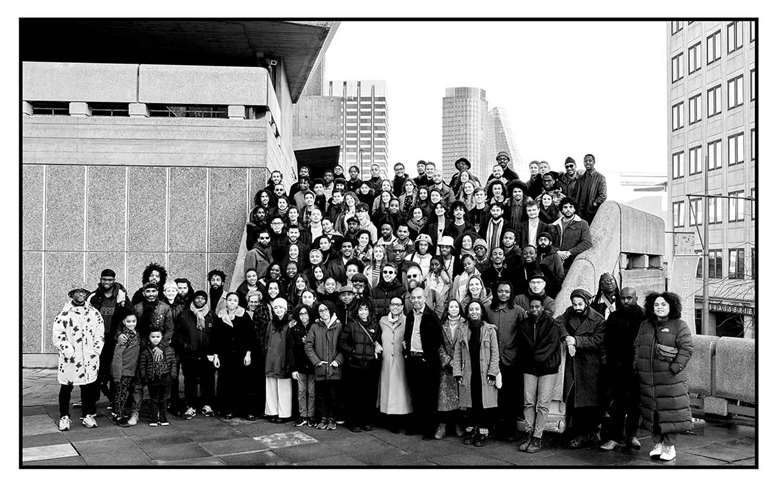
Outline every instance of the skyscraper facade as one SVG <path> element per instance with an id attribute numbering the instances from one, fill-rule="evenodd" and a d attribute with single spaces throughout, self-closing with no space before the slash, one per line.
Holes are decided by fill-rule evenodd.
<path id="1" fill-rule="evenodd" d="M 743 21 L 707 22 L 691 21 L 672 21 L 667 24 L 668 197 L 670 222 L 674 235 L 672 258 L 700 255 L 704 252 L 700 237 L 706 227 L 708 234 L 709 310 L 708 327 L 711 334 L 754 337 L 756 245 L 755 221 L 757 203 L 743 198 L 755 198 L 757 80 L 755 63 L 756 23 Z M 702 283 L 700 279 L 695 296 L 697 329 L 701 329 Z M 701 258 L 696 277 L 702 278 Z"/>
<path id="2" fill-rule="evenodd" d="M 355 164 L 359 167 L 364 178 L 370 177 L 370 166 L 374 163 L 378 164 L 383 175 L 392 176 L 387 173 L 388 169 L 388 113 L 385 81 L 350 81 L 334 80 L 327 83 L 326 96 L 342 97 L 341 128 L 340 136 L 341 140 L 340 163 L 346 170 Z"/>
<path id="3" fill-rule="evenodd" d="M 442 103 L 442 170 L 445 178 L 450 178 L 456 170 L 454 164 L 458 158 L 463 157 L 468 158 L 472 165 L 472 171 L 480 178 L 485 178 L 492 163 L 487 160 L 487 142 L 488 106 L 485 90 L 478 88 L 462 87 L 446 88 Z"/>
<path id="4" fill-rule="evenodd" d="M 486 140 L 485 159 L 490 168 L 495 162 L 495 156 L 498 152 L 503 151 L 509 153 L 513 167 L 517 172 L 520 161 L 520 157 L 514 142 L 512 129 L 508 115 L 504 109 L 500 107 L 493 107 L 488 114 L 487 138 Z"/>

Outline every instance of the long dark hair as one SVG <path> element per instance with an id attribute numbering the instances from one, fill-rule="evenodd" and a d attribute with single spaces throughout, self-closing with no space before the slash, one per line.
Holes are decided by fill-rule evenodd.
<path id="1" fill-rule="evenodd" d="M 513 309 L 514 307 L 515 292 L 513 284 L 507 280 L 501 280 L 497 282 L 495 287 L 496 291 L 493 292 L 492 299 L 490 305 L 490 310 L 496 310 L 500 304 L 498 297 L 498 287 L 501 285 L 508 285 L 510 289 L 510 294 L 509 299 L 507 302 L 507 309 Z"/>
<path id="2" fill-rule="evenodd" d="M 446 305 L 444 306 L 444 310 L 440 318 L 440 322 L 443 324 L 447 323 L 449 314 L 448 313 L 449 306 L 453 301 L 458 305 L 459 309 L 459 316 L 464 318 L 464 311 L 463 307 L 460 302 L 456 301 L 458 300 L 453 298 L 452 299 L 448 299 Z"/>
<path id="3" fill-rule="evenodd" d="M 653 322 L 658 320 L 658 318 L 654 312 L 654 304 L 656 299 L 660 297 L 664 299 L 669 304 L 670 310 L 668 319 L 681 319 L 682 306 L 680 298 L 676 293 L 670 292 L 652 292 L 646 295 L 644 306 L 646 319 Z"/>
<path id="4" fill-rule="evenodd" d="M 153 262 L 146 266 L 142 274 L 142 283 L 144 284 L 148 282 L 151 275 L 152 271 L 157 271 L 160 275 L 160 280 L 158 285 L 161 289 L 167 281 L 167 272 L 165 268 L 161 265 Z M 224 276 L 223 279 L 224 282 Z"/>

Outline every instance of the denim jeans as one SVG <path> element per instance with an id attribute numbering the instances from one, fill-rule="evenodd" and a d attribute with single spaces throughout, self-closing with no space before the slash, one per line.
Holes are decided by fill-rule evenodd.
<path id="1" fill-rule="evenodd" d="M 299 416 L 302 418 L 314 418 L 315 414 L 315 376 L 313 373 L 307 374 L 299 372 L 297 381 L 298 389 L 298 402 Z"/>
<path id="2" fill-rule="evenodd" d="M 556 374 L 538 376 L 531 374 L 523 373 L 524 393 L 524 414 L 529 432 L 533 434 L 533 437 L 541 438 L 549 411 L 549 406 L 552 399 L 552 395 L 555 384 Z"/>

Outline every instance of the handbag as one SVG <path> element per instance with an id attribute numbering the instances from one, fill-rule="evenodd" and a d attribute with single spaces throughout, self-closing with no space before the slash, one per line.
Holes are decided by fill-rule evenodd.
<path id="1" fill-rule="evenodd" d="M 678 348 L 664 345 L 656 343 L 656 351 L 661 359 L 665 361 L 672 362 L 676 357 L 678 353 Z"/>

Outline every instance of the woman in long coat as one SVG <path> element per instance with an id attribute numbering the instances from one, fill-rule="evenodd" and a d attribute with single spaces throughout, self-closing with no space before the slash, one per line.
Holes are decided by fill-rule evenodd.
<path id="1" fill-rule="evenodd" d="M 467 324 L 462 315 L 462 310 L 457 300 L 451 299 L 448 303 L 444 314 L 441 319 L 442 344 L 439 349 L 439 356 L 441 365 L 437 407 L 440 422 L 434 435 L 434 439 L 444 439 L 448 422 L 454 425 L 457 436 L 463 436 L 463 429 L 457 416 L 459 407 L 459 399 L 458 384 L 453 374 L 454 349 L 459 340 L 467 331 Z"/>
<path id="2" fill-rule="evenodd" d="M 693 343 L 690 328 L 681 318 L 681 305 L 679 297 L 673 293 L 650 293 L 645 300 L 645 310 L 646 320 L 641 323 L 635 343 L 635 368 L 638 373 L 640 386 L 640 408 L 643 426 L 652 432 L 654 446 L 650 453 L 651 458 L 659 458 L 665 461 L 670 461 L 676 457 L 674 445 L 677 433 L 692 429 L 692 422 L 688 389 L 688 377 L 685 369 L 693 351 Z"/>
<path id="3" fill-rule="evenodd" d="M 54 347 L 58 350 L 58 380 L 60 384 L 59 401 L 60 414 L 59 429 L 63 431 L 70 429 L 69 403 L 74 384 L 81 387 L 83 425 L 88 428 L 98 427 L 93 417 L 97 414 L 95 406 L 97 398 L 97 380 L 100 356 L 104 343 L 104 321 L 99 311 L 86 301 L 89 291 L 83 288 L 77 288 L 70 291 L 68 295 L 71 300 L 55 318 L 52 338 Z"/>
<path id="4" fill-rule="evenodd" d="M 468 324 L 454 348 L 453 373 L 459 384 L 459 404 L 462 409 L 466 409 L 467 426 L 464 440 L 465 444 L 473 444 L 478 447 L 483 446 L 488 434 L 488 429 L 493 423 L 493 413 L 498 405 L 498 389 L 496 385 L 496 379 L 499 373 L 499 352 L 496 327 L 485 321 L 485 310 L 481 303 L 474 301 L 467 308 Z"/>
<path id="5" fill-rule="evenodd" d="M 381 333 L 382 361 L 380 378 L 379 407 L 381 413 L 391 416 L 390 421 L 390 429 L 397 433 L 399 430 L 400 422 L 396 416 L 412 413 L 411 395 L 407 385 L 403 352 L 403 344 L 406 320 L 403 311 L 403 300 L 399 297 L 393 297 L 390 301 L 390 314 L 381 317 L 379 322 Z"/>

